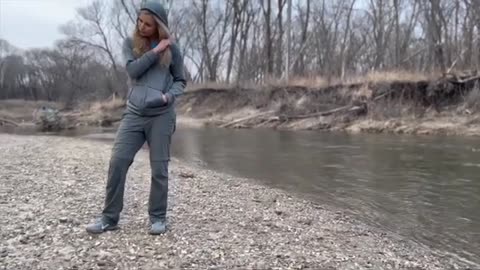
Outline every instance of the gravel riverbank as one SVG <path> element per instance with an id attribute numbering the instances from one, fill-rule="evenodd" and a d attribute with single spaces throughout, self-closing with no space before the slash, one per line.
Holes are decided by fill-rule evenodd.
<path id="1" fill-rule="evenodd" d="M 98 215 L 102 207 L 107 169 L 111 145 L 101 142 L 70 138 L 39 136 L 20 136 L 0 134 L 0 269 L 233 269 L 471 269 L 475 267 L 449 257 L 438 255 L 426 248 L 391 234 L 363 225 L 342 213 L 258 184 L 250 180 L 236 178 L 173 160 L 171 167 L 169 233 L 156 238 L 148 235 L 147 207 L 150 176 L 148 154 L 142 150 L 137 156 L 128 176 L 124 209 L 121 221 L 121 230 L 96 236 L 85 233 L 85 225 Z"/>

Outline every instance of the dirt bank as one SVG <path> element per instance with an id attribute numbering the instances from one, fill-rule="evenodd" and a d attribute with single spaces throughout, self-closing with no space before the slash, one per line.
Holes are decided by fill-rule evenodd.
<path id="1" fill-rule="evenodd" d="M 148 236 L 147 207 L 149 184 L 149 172 L 148 153 L 139 152 L 128 177 L 124 212 L 122 216 L 121 230 L 98 236 L 88 235 L 83 227 L 101 211 L 110 144 L 85 140 L 54 137 L 0 135 L 2 157 L 0 161 L 2 185 L 0 191 L 0 269 L 233 269 L 356 269 L 363 268 L 386 269 L 465 269 L 475 267 L 457 259 L 436 254 L 425 247 L 380 230 L 363 225 L 340 211 L 315 204 L 257 184 L 252 180 L 241 179 L 194 167 L 177 161 L 173 161 L 170 199 L 169 233 L 160 237 Z"/>
<path id="2" fill-rule="evenodd" d="M 418 134 L 480 135 L 480 117 L 477 113 L 480 108 L 480 90 L 477 76 L 471 75 L 462 77 L 448 77 L 424 81 L 403 81 L 399 80 L 366 82 L 317 87 L 293 86 L 268 86 L 253 88 L 241 88 L 237 87 L 223 88 L 210 87 L 193 90 L 186 93 L 179 102 L 179 114 L 185 118 L 192 118 L 189 122 L 196 122 L 223 127 L 244 128 L 266 127 L 284 129 L 337 130 L 353 132 L 384 132 Z"/>

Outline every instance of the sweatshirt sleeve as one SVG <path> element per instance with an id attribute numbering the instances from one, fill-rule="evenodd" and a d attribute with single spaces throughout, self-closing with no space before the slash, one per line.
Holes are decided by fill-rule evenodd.
<path id="1" fill-rule="evenodd" d="M 178 96 L 182 95 L 187 84 L 187 82 L 185 78 L 183 58 L 180 50 L 176 44 L 171 46 L 172 56 L 172 62 L 170 66 L 170 71 L 173 77 L 173 83 L 172 85 L 166 94 L 169 102 L 173 102 Z"/>
<path id="2" fill-rule="evenodd" d="M 152 65 L 158 61 L 159 57 L 156 53 L 151 50 L 147 52 L 140 57 L 136 59 L 133 54 L 132 41 L 131 39 L 126 39 L 124 42 L 122 51 L 126 62 L 126 70 L 131 79 L 136 79 L 143 75 Z"/>

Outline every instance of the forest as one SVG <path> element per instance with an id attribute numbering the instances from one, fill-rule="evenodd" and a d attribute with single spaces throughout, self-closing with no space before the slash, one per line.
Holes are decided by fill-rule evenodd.
<path id="1" fill-rule="evenodd" d="M 234 85 L 249 83 L 257 85 L 275 81 L 287 84 L 291 81 L 298 80 L 317 82 L 347 81 L 351 78 L 378 72 L 396 73 L 399 81 L 456 71 L 477 70 L 480 64 L 479 36 L 480 26 L 480 2 L 473 0 L 290 0 L 194 0 L 164 1 L 169 13 L 169 26 L 183 53 L 185 68 L 190 86 L 207 83 Z M 54 47 L 23 50 L 5 40 L 0 40 L 0 99 L 19 99 L 57 101 L 72 105 L 80 101 L 102 100 L 113 95 L 124 97 L 128 89 L 128 79 L 125 73 L 120 47 L 124 39 L 132 35 L 138 10 L 143 1 L 129 0 L 97 0 L 77 10 L 77 16 L 58 29 L 63 33 L 64 38 L 56 42 Z"/>

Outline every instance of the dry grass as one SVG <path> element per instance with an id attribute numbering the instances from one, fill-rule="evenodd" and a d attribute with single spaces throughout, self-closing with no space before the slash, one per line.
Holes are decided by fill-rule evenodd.
<path id="1" fill-rule="evenodd" d="M 108 100 L 102 101 L 98 101 L 91 103 L 83 104 L 80 109 L 80 113 L 77 117 L 77 121 L 84 124 L 101 125 L 109 125 L 113 122 L 117 121 L 120 117 L 122 111 L 125 106 L 124 100 L 117 98 L 113 98 Z"/>
<path id="2" fill-rule="evenodd" d="M 265 86 L 282 87 L 286 86 L 311 88 L 320 89 L 326 88 L 331 86 L 357 84 L 376 83 L 409 82 L 413 82 L 426 81 L 438 78 L 441 74 L 433 73 L 424 73 L 412 72 L 401 70 L 395 70 L 391 71 L 373 71 L 363 75 L 353 76 L 342 79 L 337 77 L 329 78 L 322 76 L 300 76 L 292 77 L 288 82 L 284 79 L 274 78 L 266 79 L 262 84 L 246 83 L 242 83 L 241 86 L 247 88 L 260 88 Z M 222 82 L 207 82 L 199 84 L 191 84 L 187 87 L 187 91 L 193 91 L 204 88 L 223 89 L 232 89 L 236 88 L 236 84 L 229 84 Z"/>
<path id="3" fill-rule="evenodd" d="M 370 83 L 381 83 L 404 82 L 415 82 L 431 80 L 438 77 L 439 74 L 416 73 L 402 70 L 398 70 L 394 71 L 379 71 L 377 72 L 373 71 L 366 74 L 365 75 L 353 76 L 342 79 L 337 77 L 335 78 L 329 78 L 316 76 L 308 77 L 293 77 L 288 83 L 288 85 L 295 86 L 315 87 L 316 88 L 321 87 L 326 87 L 338 85 L 363 84 Z M 285 86 L 285 81 L 280 80 L 279 83 L 283 83 Z"/>
<path id="4" fill-rule="evenodd" d="M 415 82 L 431 80 L 438 77 L 439 75 L 434 73 L 430 74 L 424 73 L 415 73 L 407 71 L 398 70 L 396 71 L 391 71 L 371 72 L 363 76 L 359 76 L 346 79 L 343 83 L 345 84 L 362 83 L 381 83 L 400 82 L 398 81 L 405 82 Z"/>
<path id="5" fill-rule="evenodd" d="M 102 111 L 114 111 L 125 106 L 125 101 L 119 98 L 112 98 L 112 99 L 104 101 L 97 101 L 90 104 L 90 106 L 89 111 L 93 113 L 99 112 Z"/>
<path id="6" fill-rule="evenodd" d="M 480 111 L 480 87 L 477 82 L 474 88 L 466 95 L 465 99 L 465 103 L 466 109 L 467 109 L 472 112 L 476 112 Z"/>
<path id="7" fill-rule="evenodd" d="M 221 82 L 206 82 L 202 83 L 193 83 L 188 84 L 185 90 L 186 92 L 193 91 L 201 89 L 207 89 L 205 88 L 212 89 L 230 89 L 235 87 L 235 85 L 233 84 L 229 84 Z"/>
<path id="8" fill-rule="evenodd" d="M 268 86 L 280 87 L 287 86 L 297 87 L 318 88 L 324 88 L 329 86 L 329 82 L 328 82 L 327 78 L 320 76 L 297 76 L 290 78 L 287 82 L 286 80 L 282 78 L 282 79 L 275 78 L 267 79 L 263 84 L 263 85 Z"/>
<path id="9" fill-rule="evenodd" d="M 117 98 L 114 98 L 103 101 L 99 101 L 91 103 L 87 102 L 79 104 L 74 110 L 66 110 L 64 104 L 51 102 L 41 101 L 7 100 L 0 100 L 0 119 L 3 118 L 7 120 L 11 120 L 18 123 L 34 121 L 35 112 L 43 106 L 64 110 L 62 114 L 68 126 L 77 124 L 78 123 L 82 125 L 109 125 L 119 120 L 123 111 L 125 103 L 122 99 Z"/>
<path id="10" fill-rule="evenodd" d="M 39 109 L 43 106 L 59 109 L 65 108 L 63 104 L 59 103 L 44 101 L 34 101 L 15 99 L 11 99 L 9 100 L 0 100 L 0 118 L 4 118 L 20 122 L 23 121 L 32 121 L 35 110 Z"/>

